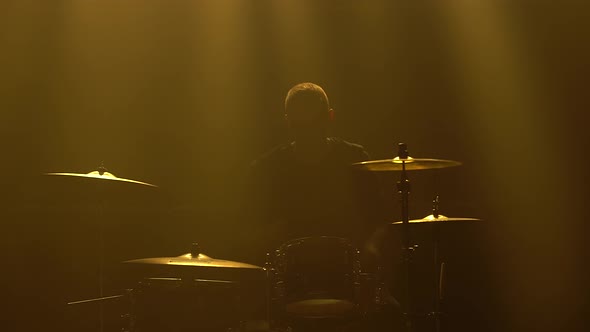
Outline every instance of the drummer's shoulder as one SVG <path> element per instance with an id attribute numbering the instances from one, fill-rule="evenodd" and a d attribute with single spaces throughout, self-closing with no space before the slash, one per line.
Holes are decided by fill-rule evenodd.
<path id="1" fill-rule="evenodd" d="M 327 138 L 333 146 L 340 152 L 347 155 L 351 159 L 354 161 L 364 161 L 369 160 L 369 155 L 365 149 L 361 144 L 355 143 L 336 137 Z"/>

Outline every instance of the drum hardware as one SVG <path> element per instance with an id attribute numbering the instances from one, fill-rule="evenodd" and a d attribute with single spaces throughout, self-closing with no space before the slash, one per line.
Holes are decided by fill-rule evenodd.
<path id="1" fill-rule="evenodd" d="M 131 332 L 165 331 L 186 331 L 194 329 L 196 331 L 224 331 L 228 328 L 239 326 L 242 318 L 241 311 L 242 300 L 238 291 L 239 283 L 225 280 L 194 279 L 182 278 L 154 277 L 147 277 L 138 282 L 131 295 L 129 303 L 129 311 L 125 316 L 127 320 L 127 330 Z"/>
<path id="2" fill-rule="evenodd" d="M 180 256 L 136 259 L 123 262 L 128 268 L 144 272 L 144 276 L 132 293 L 131 302 L 131 312 L 127 314 L 128 332 L 148 332 L 163 329 L 170 331 L 186 331 L 187 329 L 199 331 L 216 331 L 267 330 L 270 306 L 258 295 L 268 293 L 266 279 L 262 276 L 270 274 L 267 264 L 264 268 L 246 263 L 216 259 L 202 253 L 198 243 L 192 243 L 191 252 Z"/>
<path id="3" fill-rule="evenodd" d="M 252 326 L 261 325 L 265 319 L 268 325 L 259 329 L 281 329 L 280 323 L 284 317 L 275 313 L 273 304 L 279 303 L 283 314 L 314 319 L 346 316 L 355 311 L 363 315 L 372 310 L 377 310 L 385 300 L 380 271 L 373 275 L 361 272 L 358 250 L 348 244 L 344 238 L 322 237 L 324 242 L 313 242 L 312 238 L 297 239 L 288 242 L 275 251 L 273 255 L 267 253 L 264 267 L 233 261 L 216 259 L 202 253 L 198 243 L 192 244 L 190 253 L 179 256 L 134 259 L 122 262 L 132 268 L 146 268 L 155 271 L 167 271 L 163 275 L 144 277 L 137 288 L 129 290 L 125 294 L 102 297 L 102 255 L 100 265 L 100 298 L 69 302 L 68 305 L 108 301 L 128 296 L 136 310 L 141 305 L 149 305 L 158 303 L 155 299 L 175 300 L 180 296 L 185 300 L 207 300 L 197 289 L 224 289 L 224 299 L 240 301 L 235 290 L 240 282 L 232 279 L 238 273 L 260 273 L 265 276 L 264 293 L 266 299 L 264 319 L 250 322 Z M 403 259 L 407 286 L 404 303 L 407 329 L 412 331 L 412 318 L 420 315 L 412 312 L 412 293 L 411 266 L 417 245 L 411 245 L 410 225 L 433 225 L 435 280 L 434 309 L 429 315 L 435 318 L 437 332 L 440 330 L 440 306 L 444 294 L 445 262 L 439 262 L 440 224 L 449 223 L 479 221 L 473 218 L 449 218 L 439 214 L 438 196 L 434 199 L 432 214 L 422 219 L 409 220 L 409 204 L 410 182 L 406 171 L 442 168 L 461 165 L 456 161 L 433 159 L 415 159 L 409 156 L 406 144 L 400 143 L 397 158 L 364 162 L 352 165 L 366 171 L 401 171 L 400 179 L 397 183 L 397 189 L 400 196 L 402 221 L 390 223 L 402 226 L 403 238 Z M 46 173 L 53 176 L 64 176 L 95 180 L 100 184 L 113 182 L 134 184 L 150 187 L 157 187 L 148 183 L 119 178 L 102 168 L 86 174 L 66 173 Z M 138 314 L 133 312 L 123 316 L 129 321 L 129 331 L 136 332 Z M 295 249 L 302 248 L 311 243 L 319 245 L 320 250 L 307 250 L 297 253 Z M 331 271 L 321 270 L 339 264 L 347 267 Z M 316 271 L 304 265 L 316 263 Z M 177 319 L 187 319 L 186 315 L 179 312 Z M 100 228 L 101 254 L 104 239 Z M 370 288 L 369 292 L 363 294 L 362 286 Z M 315 277 L 328 277 L 330 283 Z M 104 196 L 99 196 L 98 202 L 102 202 Z M 147 310 L 139 315 L 149 315 Z M 220 301 L 219 297 L 210 302 Z M 300 264 L 296 269 L 288 269 Z M 240 308 L 241 303 L 234 303 Z M 298 287 L 293 288 L 294 281 Z M 233 326 L 226 330 L 234 330 Z M 100 204 L 99 211 L 104 207 Z"/>
<path id="4" fill-rule="evenodd" d="M 478 222 L 482 220 L 475 218 L 449 218 L 439 213 L 439 195 L 433 201 L 432 214 L 421 219 L 409 220 L 407 223 L 413 227 L 422 226 L 432 226 L 433 258 L 433 269 L 434 273 L 433 280 L 434 287 L 433 304 L 433 311 L 427 314 L 434 319 L 436 332 L 440 331 L 440 318 L 443 314 L 441 311 L 441 304 L 444 298 L 444 288 L 446 267 L 446 263 L 440 259 L 440 229 L 441 225 Z M 403 226 L 403 221 L 399 221 L 391 223 L 392 226 Z"/>
<path id="5" fill-rule="evenodd" d="M 88 183 L 94 185 L 96 190 L 96 212 L 98 240 L 98 279 L 99 297 L 95 299 L 78 301 L 75 301 L 67 304 L 75 304 L 99 301 L 99 331 L 104 331 L 104 314 L 102 304 L 102 299 L 109 299 L 112 297 L 104 297 L 104 228 L 103 221 L 106 203 L 108 197 L 105 194 L 105 186 L 109 186 L 116 183 L 141 185 L 143 187 L 158 187 L 149 183 L 117 177 L 106 169 L 102 163 L 97 170 L 86 173 L 65 173 L 61 172 L 51 173 L 46 173 L 43 175 L 54 177 L 61 177 L 75 179 L 79 179 L 84 183 Z"/>
<path id="6" fill-rule="evenodd" d="M 370 284 L 364 281 L 365 276 L 360 270 L 359 251 L 345 239 L 336 237 L 324 236 L 294 239 L 287 242 L 274 251 L 274 255 L 267 254 L 267 261 L 273 262 L 269 269 L 270 300 L 272 304 L 270 313 L 271 325 L 272 330 L 288 330 L 292 328 L 315 329 L 334 324 L 343 326 L 359 320 L 367 311 L 375 309 L 369 303 L 377 297 L 377 291 L 368 292 L 362 287 L 369 288 L 376 283 Z"/>
<path id="7" fill-rule="evenodd" d="M 412 317 L 416 315 L 413 311 L 412 297 L 413 293 L 412 288 L 411 268 L 415 246 L 411 244 L 410 233 L 409 206 L 409 194 L 411 189 L 411 185 L 406 171 L 417 170 L 437 169 L 458 166 L 462 163 L 450 160 L 414 158 L 410 157 L 405 143 L 398 143 L 398 156 L 392 159 L 368 161 L 353 164 L 353 167 L 362 170 L 377 172 L 390 171 L 401 171 L 400 179 L 397 183 L 397 189 L 400 196 L 401 206 L 401 214 L 402 220 L 395 224 L 402 225 L 402 260 L 405 267 L 404 274 L 406 286 L 404 296 L 403 306 L 406 326 L 407 331 L 413 331 Z M 435 315 L 437 332 L 439 328 L 439 309 L 437 304 L 435 311 Z M 436 208 L 435 218 L 438 220 L 438 208 Z"/>
<path id="8" fill-rule="evenodd" d="M 433 260 L 434 282 L 435 289 L 433 302 L 434 304 L 434 309 L 432 313 L 435 324 L 435 332 L 439 332 L 440 330 L 441 307 L 443 287 L 442 282 L 444 275 L 444 262 L 439 262 L 440 226 L 439 228 L 439 223 L 434 223 L 433 236 Z M 437 195 L 433 201 L 432 215 L 434 219 L 439 219 L 439 196 Z"/>
<path id="9" fill-rule="evenodd" d="M 370 273 L 362 272 L 359 285 L 359 292 L 358 296 L 359 300 L 359 312 L 361 316 L 366 317 L 374 313 L 377 313 L 381 311 L 383 306 L 387 303 L 386 290 L 385 283 L 382 277 L 383 273 L 381 267 L 378 267 L 376 272 Z"/>
<path id="10" fill-rule="evenodd" d="M 406 284 L 406 292 L 405 296 L 406 302 L 406 306 L 405 315 L 413 313 L 411 298 L 412 294 L 411 287 L 411 266 L 414 247 L 410 245 L 409 213 L 409 204 L 410 182 L 406 172 L 406 162 L 409 158 L 406 144 L 400 143 L 398 146 L 398 156 L 397 160 L 401 162 L 401 172 L 400 179 L 397 183 L 398 192 L 400 195 L 401 201 L 403 229 L 403 257 L 406 268 L 405 270 Z M 412 321 L 408 317 L 406 320 L 406 326 L 408 331 L 412 331 Z"/>
<path id="11" fill-rule="evenodd" d="M 273 318 L 272 311 L 272 307 L 273 299 L 272 301 L 274 275 L 275 271 L 272 262 L 272 258 L 270 252 L 266 252 L 266 258 L 264 268 L 266 281 L 265 290 L 266 305 L 265 310 L 266 310 L 265 314 L 265 318 L 269 328 L 275 325 L 275 322 L 271 319 Z"/>
<path id="12" fill-rule="evenodd" d="M 121 294 L 103 297 L 76 301 L 68 302 L 67 305 L 72 305 L 89 304 L 98 302 L 118 300 L 126 300 L 131 303 L 134 289 L 126 289 L 124 294 Z M 133 324 L 131 315 L 126 313 L 120 314 L 119 318 L 119 322 L 122 332 L 130 332 L 127 328 Z M 104 322 L 99 322 L 102 324 Z"/>
<path id="13" fill-rule="evenodd" d="M 121 315 L 123 332 L 131 332 L 158 331 L 164 330 L 169 331 L 212 331 L 219 332 L 242 331 L 242 325 L 248 324 L 252 325 L 257 322 L 242 321 L 241 309 L 243 304 L 238 288 L 242 286 L 239 281 L 226 280 L 177 278 L 173 277 L 145 277 L 137 283 L 135 288 L 129 289 L 126 297 L 128 301 L 128 311 Z"/>
<path id="14" fill-rule="evenodd" d="M 76 301 L 68 302 L 67 305 L 73 305 L 91 303 L 101 301 L 117 299 L 123 297 L 127 295 L 123 294 L 119 294 L 121 295 L 116 295 L 103 297 Z"/>

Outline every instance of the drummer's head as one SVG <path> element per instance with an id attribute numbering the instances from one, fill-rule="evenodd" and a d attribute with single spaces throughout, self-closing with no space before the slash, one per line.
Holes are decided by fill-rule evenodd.
<path id="1" fill-rule="evenodd" d="M 296 140 L 305 140 L 323 138 L 327 136 L 327 128 L 329 123 L 333 117 L 333 111 L 330 107 L 327 95 L 321 87 L 313 83 L 300 83 L 290 89 L 285 99 L 285 117 L 291 130 L 292 130 Z"/>

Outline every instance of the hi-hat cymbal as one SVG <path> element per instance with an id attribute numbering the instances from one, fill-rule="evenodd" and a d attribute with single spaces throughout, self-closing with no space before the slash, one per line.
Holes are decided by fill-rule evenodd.
<path id="1" fill-rule="evenodd" d="M 438 215 L 438 218 L 431 214 L 421 219 L 409 220 L 409 224 L 447 224 L 461 222 L 474 222 L 481 221 L 481 219 L 471 218 L 450 218 L 443 215 Z M 392 225 L 401 225 L 404 223 L 401 221 L 397 221 L 390 224 Z"/>
<path id="2" fill-rule="evenodd" d="M 45 173 L 45 175 L 54 176 L 62 176 L 83 178 L 87 179 L 96 180 L 103 180 L 120 182 L 127 183 L 137 184 L 152 187 L 157 187 L 156 185 L 144 182 L 116 177 L 113 173 L 107 172 L 93 171 L 85 174 L 83 173 Z"/>
<path id="3" fill-rule="evenodd" d="M 149 265 L 172 266 L 180 266 L 204 268 L 250 269 L 259 270 L 263 269 L 261 267 L 245 263 L 226 260 L 215 259 L 203 254 L 199 254 L 195 258 L 190 253 L 175 257 L 167 257 L 147 258 L 131 260 L 122 263 L 127 263 Z"/>
<path id="4" fill-rule="evenodd" d="M 405 162 L 405 169 L 409 171 L 414 170 L 422 170 L 444 168 L 457 166 L 461 165 L 461 162 L 450 160 L 434 159 L 414 158 L 410 157 L 402 159 L 395 157 L 397 158 L 390 159 L 366 161 L 353 164 L 353 167 L 358 169 L 370 171 L 400 171 L 403 169 L 403 165 Z"/>

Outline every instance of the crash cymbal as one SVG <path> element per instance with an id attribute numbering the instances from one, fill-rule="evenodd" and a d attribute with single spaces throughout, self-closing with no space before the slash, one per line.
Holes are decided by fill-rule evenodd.
<path id="1" fill-rule="evenodd" d="M 148 278 L 143 278 L 143 281 L 149 283 L 163 283 L 178 282 L 182 281 L 182 278 L 166 277 L 146 277 Z M 192 280 L 196 283 L 203 284 L 220 284 L 218 285 L 227 284 L 233 284 L 237 282 L 229 280 L 225 280 L 205 279 L 196 278 Z"/>
<path id="2" fill-rule="evenodd" d="M 119 182 L 126 183 L 137 184 L 152 187 L 158 187 L 152 184 L 128 179 L 120 178 L 109 172 L 103 171 L 105 172 L 93 171 L 85 174 L 83 173 L 45 173 L 45 175 L 54 176 L 61 176 L 81 178 L 93 180 L 103 180 Z"/>
<path id="3" fill-rule="evenodd" d="M 205 268 L 216 268 L 239 269 L 249 269 L 260 270 L 263 268 L 261 267 L 245 263 L 226 260 L 215 259 L 203 254 L 198 254 L 195 258 L 190 253 L 175 257 L 167 257 L 147 258 L 131 260 L 122 263 L 127 263 L 149 265 L 172 266 L 181 266 Z"/>
<path id="4" fill-rule="evenodd" d="M 439 224 L 463 222 L 472 222 L 481 221 L 481 219 L 471 218 L 450 218 L 443 215 L 438 215 L 438 218 L 431 214 L 421 219 L 409 220 L 409 224 L 433 224 L 437 223 Z M 404 223 L 401 221 L 390 223 L 393 225 L 401 225 Z"/>
<path id="5" fill-rule="evenodd" d="M 403 159 L 397 158 L 390 159 L 366 161 L 353 164 L 353 167 L 361 170 L 374 171 L 401 171 L 405 161 L 405 168 L 407 171 L 416 170 L 422 170 L 444 168 L 457 166 L 461 165 L 461 162 L 450 160 L 434 159 L 414 158 L 410 157 Z"/>

